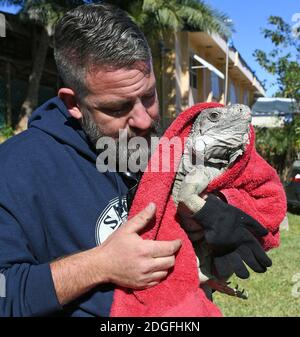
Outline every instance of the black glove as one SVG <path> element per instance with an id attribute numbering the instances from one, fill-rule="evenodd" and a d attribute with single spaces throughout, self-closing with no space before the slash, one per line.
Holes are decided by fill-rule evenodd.
<path id="1" fill-rule="evenodd" d="M 215 274 L 221 279 L 228 279 L 234 272 L 238 278 L 245 279 L 249 277 L 249 273 L 243 261 L 254 271 L 258 273 L 262 273 L 266 271 L 268 266 L 269 268 L 272 264 L 272 261 L 266 254 L 256 239 L 254 237 L 254 241 L 243 244 L 234 251 L 234 252 L 221 256 L 214 257 L 213 260 L 215 270 Z"/>
<path id="2" fill-rule="evenodd" d="M 193 219 L 203 226 L 205 241 L 210 245 L 214 259 L 214 263 L 218 276 L 222 278 L 227 278 L 234 273 L 241 278 L 248 278 L 249 274 L 243 262 L 246 262 L 248 266 L 256 272 L 265 272 L 267 267 L 271 266 L 272 262 L 266 254 L 255 236 L 260 237 L 265 236 L 268 232 L 260 223 L 239 209 L 224 202 L 213 195 L 209 195 L 203 208 L 198 212 L 193 215 Z"/>

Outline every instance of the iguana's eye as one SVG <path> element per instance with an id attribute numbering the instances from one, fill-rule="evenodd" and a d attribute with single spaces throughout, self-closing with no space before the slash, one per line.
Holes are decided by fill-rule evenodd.
<path id="1" fill-rule="evenodd" d="M 212 120 L 210 121 L 215 122 L 219 120 L 220 118 L 220 113 L 213 111 L 211 112 L 210 112 L 208 116 L 209 120 Z"/>

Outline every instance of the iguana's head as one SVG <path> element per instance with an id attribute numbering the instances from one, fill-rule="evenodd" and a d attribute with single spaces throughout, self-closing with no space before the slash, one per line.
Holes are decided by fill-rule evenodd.
<path id="1" fill-rule="evenodd" d="M 194 123 L 189 138 L 192 143 L 193 153 L 201 155 L 205 155 L 206 160 L 219 160 L 227 162 L 232 162 L 236 157 L 242 153 L 245 146 L 249 139 L 248 134 L 251 121 L 251 111 L 248 106 L 240 104 L 235 104 L 224 107 L 209 108 L 202 111 L 196 119 Z"/>
<path id="2" fill-rule="evenodd" d="M 222 132 L 223 130 L 230 133 L 230 129 L 233 132 L 239 131 L 243 133 L 248 132 L 249 126 L 251 122 L 251 111 L 249 107 L 245 105 L 239 104 L 235 104 L 224 107 L 211 108 L 203 110 L 196 119 L 193 129 L 193 133 L 201 133 L 201 136 L 211 132 Z"/>

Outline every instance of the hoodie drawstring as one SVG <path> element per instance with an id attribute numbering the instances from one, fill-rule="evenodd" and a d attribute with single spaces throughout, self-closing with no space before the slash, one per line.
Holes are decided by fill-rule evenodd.
<path id="1" fill-rule="evenodd" d="M 117 173 L 114 172 L 114 177 L 117 185 L 118 191 L 118 200 L 119 198 L 118 207 L 118 212 L 121 217 L 121 215 L 123 210 L 122 197 L 122 192 L 119 180 L 117 176 Z"/>

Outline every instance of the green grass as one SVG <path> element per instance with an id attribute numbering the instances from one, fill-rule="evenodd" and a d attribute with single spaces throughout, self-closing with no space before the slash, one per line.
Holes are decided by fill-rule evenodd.
<path id="1" fill-rule="evenodd" d="M 250 278 L 246 280 L 242 280 L 235 277 L 231 279 L 232 285 L 238 284 L 240 288 L 244 288 L 248 291 L 249 297 L 247 301 L 219 293 L 215 293 L 214 297 L 214 301 L 222 311 L 224 316 L 231 317 L 277 317 L 300 316 L 300 216 L 288 213 L 289 223 L 289 231 L 281 231 L 281 242 L 280 247 L 272 250 L 268 254 L 273 262 L 273 266 L 264 274 L 251 273 Z M 292 276 L 298 273 L 298 283 Z M 297 297 L 292 294 L 293 290 L 299 293 Z"/>

